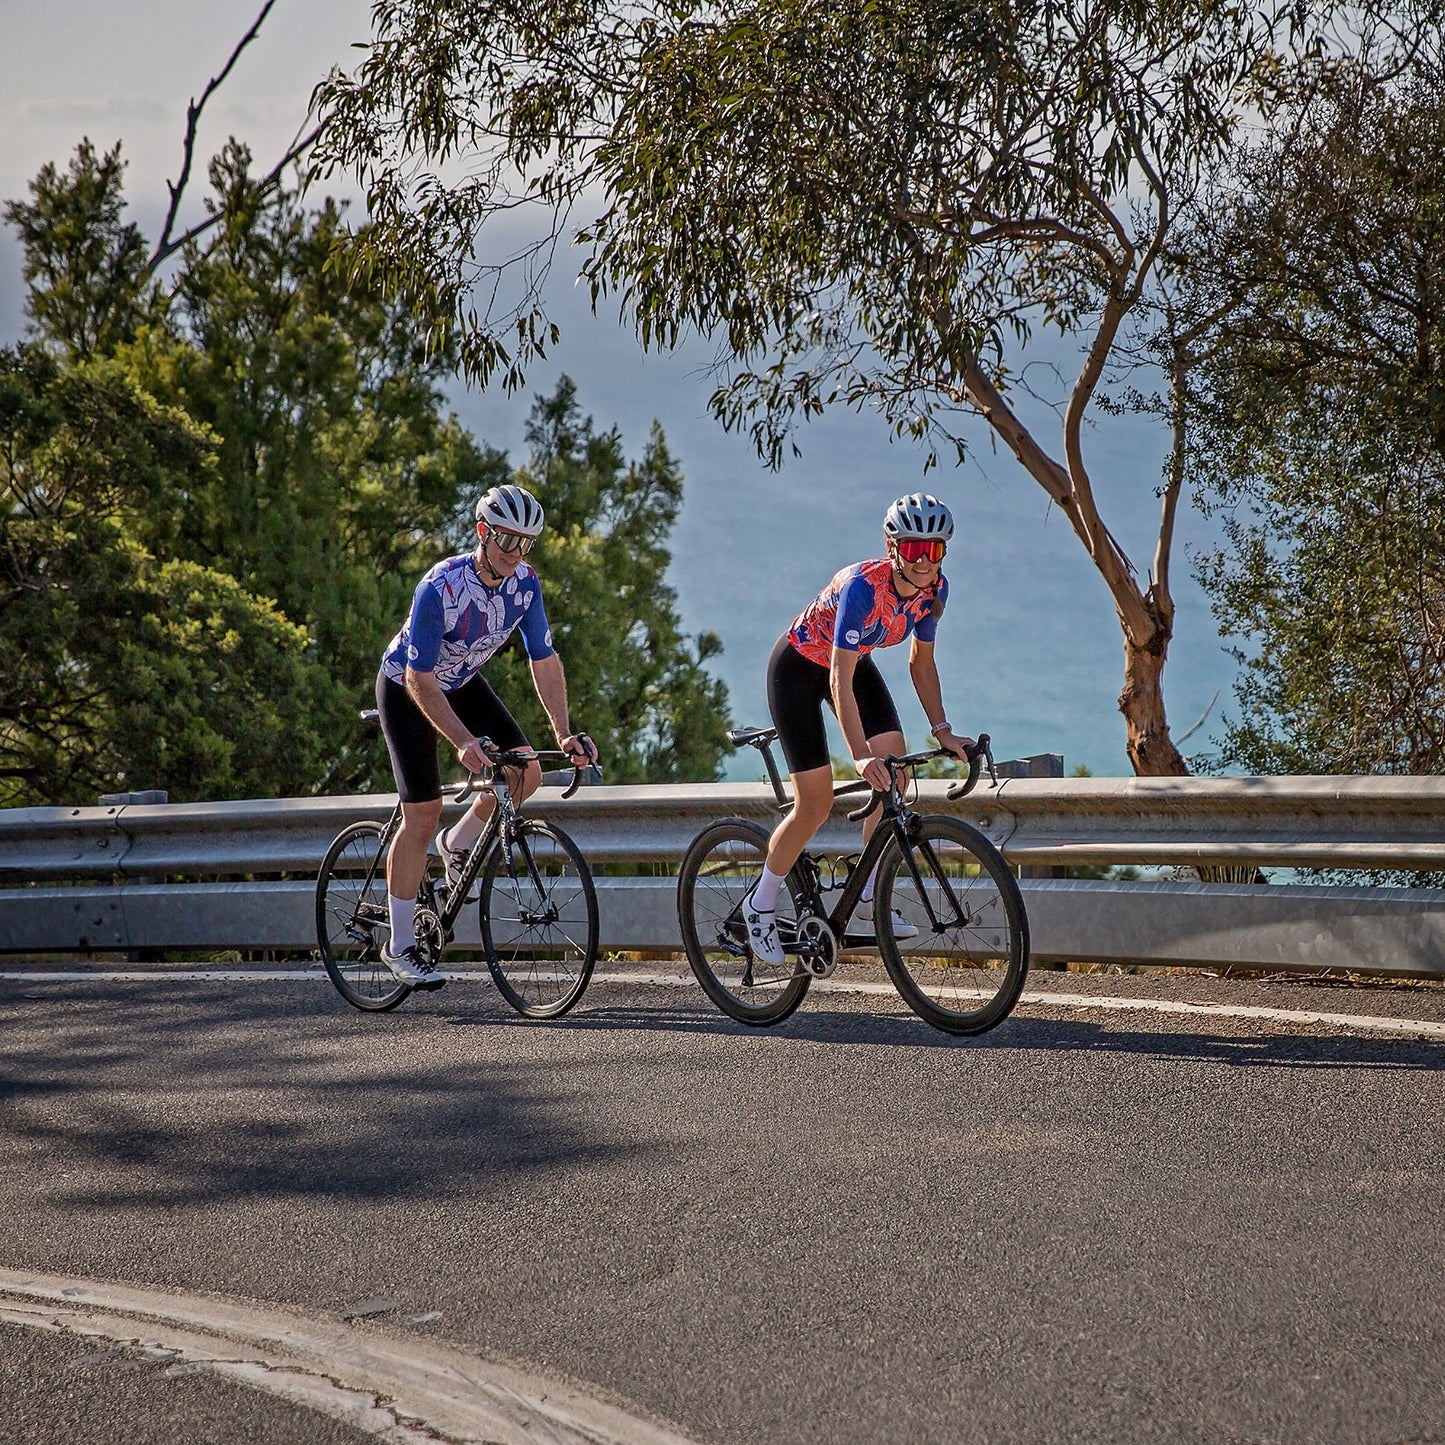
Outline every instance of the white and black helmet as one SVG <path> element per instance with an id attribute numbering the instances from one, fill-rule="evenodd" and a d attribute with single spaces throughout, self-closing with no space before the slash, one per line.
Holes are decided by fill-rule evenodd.
<path id="1" fill-rule="evenodd" d="M 885 537 L 891 541 L 909 538 L 938 538 L 948 542 L 954 532 L 954 519 L 948 506 L 933 495 L 915 492 L 894 501 L 886 511 L 883 526 Z"/>
<path id="2" fill-rule="evenodd" d="M 534 538 L 543 530 L 545 516 L 544 509 L 534 496 L 525 489 L 513 484 L 506 484 L 490 488 L 479 500 L 475 509 L 476 520 L 490 527 Z"/>

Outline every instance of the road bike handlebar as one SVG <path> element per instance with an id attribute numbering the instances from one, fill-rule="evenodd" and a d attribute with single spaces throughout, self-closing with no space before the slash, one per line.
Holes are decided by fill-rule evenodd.
<path id="1" fill-rule="evenodd" d="M 538 750 L 530 748 L 503 750 L 497 749 L 490 738 L 478 738 L 489 765 L 486 773 L 471 774 L 454 792 L 453 799 L 458 802 L 465 801 L 502 767 L 524 768 L 531 761 L 562 760 L 571 764 L 573 771 L 572 779 L 561 795 L 564 799 L 572 796 L 580 786 L 588 770 L 595 767 L 601 777 L 601 764 L 594 762 L 576 763 L 569 754 L 559 750 Z M 591 741 L 586 734 L 578 734 L 579 738 Z"/>
<path id="2" fill-rule="evenodd" d="M 850 821 L 862 821 L 878 808 L 897 786 L 897 774 L 901 771 L 943 757 L 955 757 L 949 750 L 939 748 L 899 757 L 891 756 L 881 759 L 890 775 L 890 788 L 887 793 L 874 790 L 865 782 L 851 783 L 835 789 L 835 797 L 867 790 L 871 796 L 865 805 L 847 815 Z M 964 749 L 971 765 L 967 777 L 949 788 L 946 795 L 949 800 L 956 800 L 973 790 L 986 764 L 992 784 L 997 785 L 997 776 L 991 751 L 991 736 L 982 732 L 973 744 Z"/>

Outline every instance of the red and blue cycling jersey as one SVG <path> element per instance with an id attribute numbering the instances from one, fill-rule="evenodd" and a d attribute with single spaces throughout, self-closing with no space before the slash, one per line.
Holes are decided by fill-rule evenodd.
<path id="1" fill-rule="evenodd" d="M 528 657 L 534 661 L 553 655 L 552 636 L 545 616 L 539 580 L 531 567 L 524 563 L 495 588 L 488 586 L 478 573 L 474 554 L 464 554 L 441 561 L 427 572 L 415 589 L 410 617 L 386 648 L 381 666 L 386 677 L 403 684 L 407 665 L 419 672 L 432 672 L 444 691 L 450 692 L 467 682 L 519 627 Z"/>
<path id="2" fill-rule="evenodd" d="M 898 644 L 911 635 L 923 642 L 935 642 L 937 617 L 947 599 L 947 582 L 940 572 L 936 587 L 903 599 L 894 586 L 892 561 L 886 557 L 851 565 L 839 571 L 792 624 L 788 634 L 792 647 L 804 657 L 825 667 L 830 666 L 833 647 L 865 654 L 875 649 Z"/>

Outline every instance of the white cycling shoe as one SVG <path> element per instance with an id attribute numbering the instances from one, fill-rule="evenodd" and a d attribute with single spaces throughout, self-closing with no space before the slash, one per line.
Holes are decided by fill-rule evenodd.
<path id="1" fill-rule="evenodd" d="M 775 910 L 761 910 L 754 907 L 750 896 L 742 911 L 748 934 L 747 942 L 750 950 L 757 961 L 777 966 L 786 962 L 776 925 Z"/>
<path id="2" fill-rule="evenodd" d="M 435 836 L 433 848 L 443 864 L 449 894 L 454 892 L 464 869 L 468 851 L 455 849 L 447 845 L 445 838 L 448 830 L 444 825 Z M 475 901 L 477 894 L 476 883 L 474 879 L 472 888 L 464 902 Z"/>
<path id="3" fill-rule="evenodd" d="M 447 978 L 425 960 L 419 947 L 414 944 L 393 955 L 388 945 L 382 945 L 381 960 L 398 980 L 417 989 L 435 989 L 444 986 Z"/>
<path id="4" fill-rule="evenodd" d="M 874 900 L 870 899 L 859 902 L 849 923 L 850 932 L 855 929 L 861 933 L 877 935 L 876 923 L 874 915 Z M 911 939 L 918 936 L 920 930 L 911 923 L 895 907 L 890 914 L 892 934 L 895 939 Z"/>

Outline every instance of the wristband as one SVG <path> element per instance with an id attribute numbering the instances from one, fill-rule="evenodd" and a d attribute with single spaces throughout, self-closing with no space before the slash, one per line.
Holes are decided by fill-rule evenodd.
<path id="1" fill-rule="evenodd" d="M 859 758 L 854 758 L 853 761 L 855 768 L 861 777 L 867 765 L 878 760 L 870 755 L 870 756 Z"/>
<path id="2" fill-rule="evenodd" d="M 936 739 L 943 732 L 954 733 L 951 725 L 946 721 L 941 721 L 938 723 L 930 725 L 930 732 Z"/>

